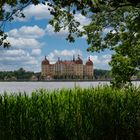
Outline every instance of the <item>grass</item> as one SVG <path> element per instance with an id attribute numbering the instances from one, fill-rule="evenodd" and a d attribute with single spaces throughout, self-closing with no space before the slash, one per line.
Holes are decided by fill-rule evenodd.
<path id="1" fill-rule="evenodd" d="M 47 91 L 42 89 L 37 91 L 32 92 L 32 96 L 28 96 L 25 92 L 24 94 L 19 93 L 15 95 L 9 94 L 0 95 L 0 140 L 139 140 L 140 138 L 140 88 L 118 89 L 113 89 L 107 85 L 103 87 L 92 88 L 86 89 L 77 88 L 71 89 L 66 89 L 51 91 Z"/>

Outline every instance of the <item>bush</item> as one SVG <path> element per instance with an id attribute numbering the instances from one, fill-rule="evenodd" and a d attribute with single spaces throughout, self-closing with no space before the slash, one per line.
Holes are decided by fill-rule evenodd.
<path id="1" fill-rule="evenodd" d="M 108 87 L 101 87 L 85 89 L 78 88 L 72 89 L 67 89 L 51 91 L 47 91 L 42 89 L 37 91 L 32 92 L 32 96 L 27 96 L 27 94 L 20 93 L 15 95 L 13 94 L 9 95 L 5 93 L 4 95 L 0 95 L 0 140 L 65 140 L 135 140 L 140 139 L 140 88 L 120 89 L 113 89 L 107 86 Z"/>

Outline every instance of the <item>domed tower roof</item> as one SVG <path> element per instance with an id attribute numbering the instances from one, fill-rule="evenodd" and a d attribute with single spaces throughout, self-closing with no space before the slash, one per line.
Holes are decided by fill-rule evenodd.
<path id="1" fill-rule="evenodd" d="M 49 61 L 46 57 L 45 55 L 45 59 L 42 61 L 42 65 L 49 65 Z"/>
<path id="2" fill-rule="evenodd" d="M 86 65 L 93 65 L 93 63 L 90 59 L 90 57 L 89 57 L 86 63 Z"/>
<path id="3" fill-rule="evenodd" d="M 78 57 L 76 61 L 74 62 L 77 64 L 83 64 L 83 60 L 81 59 L 79 55 L 78 56 Z"/>

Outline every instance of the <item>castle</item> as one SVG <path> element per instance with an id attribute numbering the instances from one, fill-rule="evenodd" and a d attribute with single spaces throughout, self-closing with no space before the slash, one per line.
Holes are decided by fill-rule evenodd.
<path id="1" fill-rule="evenodd" d="M 45 57 L 46 58 L 42 61 L 41 65 L 42 71 L 42 76 L 46 79 L 93 79 L 93 63 L 89 57 L 87 61 L 84 66 L 83 61 L 82 59 L 81 59 L 79 55 L 78 56 L 76 60 L 74 56 L 73 59 L 74 60 L 67 60 L 63 61 L 58 58 L 57 62 L 54 64 L 50 64 L 49 60 Z"/>

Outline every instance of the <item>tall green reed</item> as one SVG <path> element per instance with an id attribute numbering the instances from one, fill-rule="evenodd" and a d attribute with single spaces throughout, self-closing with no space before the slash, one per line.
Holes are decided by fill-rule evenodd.
<path id="1" fill-rule="evenodd" d="M 61 139 L 68 140 L 135 140 L 140 139 L 140 88 L 118 89 L 114 89 L 108 86 L 101 87 L 84 89 L 77 87 L 73 89 L 65 89 L 52 91 L 42 90 L 33 91 L 31 96 L 29 96 L 25 93 L 20 93 L 13 95 L 5 94 L 0 96 L 0 140 L 57 140 Z"/>

